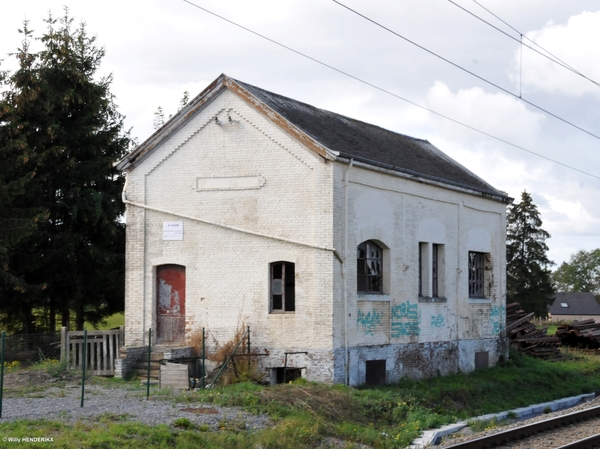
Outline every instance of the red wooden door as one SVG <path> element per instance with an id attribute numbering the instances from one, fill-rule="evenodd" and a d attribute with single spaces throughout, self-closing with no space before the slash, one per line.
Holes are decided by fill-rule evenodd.
<path id="1" fill-rule="evenodd" d="M 170 264 L 158 266 L 156 275 L 157 283 L 157 343 L 170 342 L 179 342 L 184 340 L 185 334 L 185 283 L 186 285 L 185 266 Z"/>

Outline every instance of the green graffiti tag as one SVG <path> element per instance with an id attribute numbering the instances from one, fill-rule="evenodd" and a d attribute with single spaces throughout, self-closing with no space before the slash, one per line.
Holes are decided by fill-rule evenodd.
<path id="1" fill-rule="evenodd" d="M 492 329 L 492 334 L 497 335 L 501 334 L 505 330 L 505 326 L 506 306 L 504 305 L 497 305 L 492 307 L 490 313 L 490 321 Z"/>
<path id="2" fill-rule="evenodd" d="M 384 312 L 371 311 L 365 314 L 362 310 L 358 310 L 357 325 L 361 325 L 366 335 L 374 335 L 374 331 L 382 322 Z"/>
<path id="3" fill-rule="evenodd" d="M 411 304 L 409 300 L 407 302 L 395 305 L 391 309 L 391 335 L 394 339 L 403 336 L 413 336 L 420 335 L 420 317 L 418 313 L 418 304 Z"/>

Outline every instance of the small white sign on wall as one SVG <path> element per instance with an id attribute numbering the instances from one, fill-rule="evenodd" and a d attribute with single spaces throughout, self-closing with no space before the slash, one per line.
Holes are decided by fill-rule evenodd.
<path id="1" fill-rule="evenodd" d="M 163 224 L 163 241 L 172 240 L 183 240 L 183 221 L 164 221 Z"/>

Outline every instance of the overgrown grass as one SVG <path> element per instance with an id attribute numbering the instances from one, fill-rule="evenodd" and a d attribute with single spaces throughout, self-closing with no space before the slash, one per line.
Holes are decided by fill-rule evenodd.
<path id="1" fill-rule="evenodd" d="M 249 383 L 240 383 L 212 390 L 180 393 L 173 397 L 154 391 L 154 400 L 170 400 L 184 404 L 207 403 L 241 407 L 250 412 L 267 414 L 274 424 L 265 429 L 245 429 L 236 422 L 220 422 L 219 430 L 213 431 L 204 426 L 199 427 L 184 419 L 177 420 L 173 426 L 146 426 L 126 421 L 126 416 L 108 415 L 92 423 L 85 422 L 73 425 L 45 421 L 6 423 L 0 428 L 0 437 L 41 436 L 56 438 L 53 447 L 70 448 L 119 448 L 124 449 L 141 447 L 182 448 L 194 447 L 213 448 L 305 448 L 326 447 L 323 443 L 326 438 L 335 438 L 348 444 L 361 443 L 376 448 L 401 448 L 407 446 L 425 429 L 484 414 L 514 409 L 523 406 L 594 391 L 600 388 L 600 356 L 581 355 L 561 362 L 547 362 L 533 359 L 514 353 L 508 362 L 488 370 L 418 381 L 403 379 L 399 384 L 378 388 L 354 388 L 321 385 L 300 380 L 290 384 L 265 387 Z M 481 426 L 491 426 L 499 423 L 481 422 Z"/>
<path id="2" fill-rule="evenodd" d="M 119 327 L 119 326 L 124 325 L 124 312 L 119 312 L 121 313 L 116 313 L 103 319 L 96 327 L 90 323 L 86 321 L 84 324 L 84 329 L 91 330 L 108 330 Z"/>

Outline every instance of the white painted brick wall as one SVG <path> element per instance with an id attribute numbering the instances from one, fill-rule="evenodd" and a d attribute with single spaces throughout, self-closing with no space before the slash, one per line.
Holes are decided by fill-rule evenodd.
<path id="1" fill-rule="evenodd" d="M 406 368 L 401 360 L 415 348 L 423 352 L 420 364 L 415 362 L 423 375 L 431 375 L 428 366 L 442 364 L 441 373 L 474 370 L 475 352 L 489 350 L 491 366 L 507 351 L 504 335 L 505 309 L 505 205 L 469 194 L 415 182 L 353 165 L 349 172 L 348 269 L 347 283 L 348 299 L 348 334 L 350 358 L 350 383 L 364 383 L 364 361 L 383 359 L 388 361 L 388 380 L 398 379 L 404 374 L 417 377 L 417 367 Z M 389 286 L 382 295 L 357 293 L 356 280 L 355 248 L 362 242 L 370 239 L 382 242 L 389 250 Z M 429 242 L 443 245 L 444 261 L 443 272 L 445 301 L 441 302 L 425 302 L 418 294 L 419 262 L 419 242 Z M 490 253 L 492 262 L 489 276 L 493 283 L 486 291 L 486 300 L 468 300 L 468 254 L 469 250 Z M 336 220 L 341 224 L 334 229 L 344 229 L 344 199 L 343 168 L 336 171 Z M 335 334 L 344 336 L 344 325 L 342 307 L 336 307 Z M 334 289 L 336 303 L 342 304 L 342 289 Z M 336 340 L 336 348 L 343 348 L 343 338 Z M 425 345 L 439 345 L 434 351 Z M 339 247 L 344 237 L 338 237 Z"/>
<path id="2" fill-rule="evenodd" d="M 424 361 L 446 361 L 441 371 L 469 370 L 474 363 L 474 353 L 488 347 L 492 364 L 506 350 L 500 341 L 505 300 L 505 205 L 476 196 L 365 169 L 357 164 L 349 170 L 348 205 L 347 321 L 351 383 L 364 383 L 364 361 L 384 355 L 390 368 L 389 379 L 401 378 L 405 355 L 417 348 L 434 355 Z M 271 357 L 260 358 L 264 368 L 280 366 L 284 351 L 307 350 L 310 355 L 298 363 L 306 363 L 306 375 L 313 380 L 342 383 L 345 378 L 345 327 L 342 267 L 332 252 L 233 231 L 172 215 L 129 206 L 127 210 L 126 345 L 141 345 L 146 341 L 148 328 L 156 329 L 155 268 L 162 264 L 174 263 L 186 266 L 186 334 L 217 328 L 220 344 L 240 326 L 251 325 L 253 347 L 271 351 Z M 344 257 L 345 207 L 344 174 L 347 164 L 323 161 L 235 95 L 225 91 L 128 174 L 127 200 L 191 217 L 335 249 Z M 371 238 L 385 243 L 390 261 L 385 295 L 358 295 L 356 291 L 356 245 Z M 445 303 L 419 302 L 418 292 L 419 241 L 444 244 Z M 269 314 L 269 263 L 282 260 L 296 263 L 296 313 Z M 484 303 L 468 301 L 467 254 L 474 250 L 492 254 L 491 272 L 494 282 Z M 203 177 L 259 176 L 266 180 L 260 189 L 246 190 L 196 191 L 196 178 Z M 184 221 L 184 241 L 162 241 L 163 221 Z M 381 314 L 378 323 L 364 318 L 370 310 Z M 398 335 L 398 329 L 418 329 L 413 335 Z"/>
<path id="3" fill-rule="evenodd" d="M 186 266 L 186 333 L 200 332 L 202 327 L 220 344 L 231 338 L 239 326 L 251 326 L 252 347 L 269 349 L 301 347 L 310 350 L 313 358 L 320 354 L 330 354 L 332 346 L 332 296 L 334 257 L 333 252 L 242 233 L 171 215 L 128 206 L 127 304 L 126 344 L 143 344 L 149 327 L 156 328 L 155 271 L 157 265 L 174 263 Z M 331 185 L 333 165 L 314 155 L 233 94 L 226 92 L 210 104 L 175 136 L 148 156 L 141 165 L 128 174 L 127 200 L 205 220 L 319 246 L 332 247 L 333 226 Z M 269 314 L 269 263 L 280 260 L 295 262 L 296 277 L 296 313 Z M 196 179 L 200 177 L 227 177 L 261 175 L 266 182 L 259 190 L 196 191 Z M 162 241 L 162 223 L 182 219 L 184 224 L 184 241 Z M 326 381 L 332 377 L 321 372 L 333 372 L 331 355 L 326 365 L 319 364 L 306 369 L 311 378 Z M 265 366 L 273 366 L 279 359 L 270 356 L 271 361 L 261 358 Z"/>

